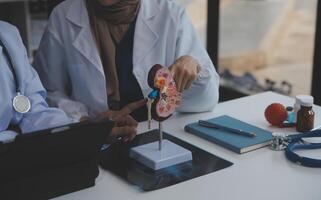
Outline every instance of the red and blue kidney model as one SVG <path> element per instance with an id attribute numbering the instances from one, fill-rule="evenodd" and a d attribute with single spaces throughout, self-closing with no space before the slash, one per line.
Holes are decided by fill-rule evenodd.
<path id="1" fill-rule="evenodd" d="M 176 108 L 181 104 L 181 93 L 177 91 L 176 84 L 170 71 L 165 67 L 158 64 L 153 66 L 149 72 L 148 77 L 148 85 L 154 90 L 149 94 L 149 98 L 154 99 L 154 100 L 151 106 L 151 110 L 152 118 L 157 121 L 161 122 L 167 119 L 174 113 Z"/>

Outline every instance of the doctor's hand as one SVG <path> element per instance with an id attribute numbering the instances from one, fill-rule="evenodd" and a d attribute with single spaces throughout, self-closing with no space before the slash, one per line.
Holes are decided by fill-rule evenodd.
<path id="1" fill-rule="evenodd" d="M 146 105 L 147 101 L 148 100 L 144 99 L 139 101 L 131 103 L 124 107 L 120 110 L 119 111 L 115 111 L 111 110 L 101 114 L 100 118 L 108 118 L 114 121 L 115 121 L 115 125 L 110 134 L 108 139 L 106 139 L 110 142 L 116 141 L 118 138 L 122 138 L 123 143 L 124 142 L 128 142 L 132 141 L 135 137 L 137 133 L 137 129 L 138 123 L 135 119 L 130 116 L 130 113 Z"/>
<path id="2" fill-rule="evenodd" d="M 196 79 L 199 72 L 201 68 L 198 61 L 194 58 L 190 56 L 183 56 L 176 60 L 174 64 L 169 67 L 174 79 L 177 86 L 178 91 L 181 92 L 190 88 L 193 83 Z"/>

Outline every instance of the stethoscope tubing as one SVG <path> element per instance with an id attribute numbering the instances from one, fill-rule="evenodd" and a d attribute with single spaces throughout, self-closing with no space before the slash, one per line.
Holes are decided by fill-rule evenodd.
<path id="1" fill-rule="evenodd" d="M 16 89 L 16 93 L 19 94 L 21 93 L 18 80 L 18 77 L 14 67 L 14 65 L 8 50 L 6 46 L 0 38 L 0 46 L 2 46 L 3 52 L 8 62 L 9 66 L 10 69 L 13 75 L 13 76 L 15 83 Z"/>
<path id="2" fill-rule="evenodd" d="M 28 97 L 27 97 L 22 94 L 21 95 L 20 87 L 17 74 L 14 66 L 12 58 L 6 46 L 0 38 L 0 45 L 2 46 L 2 50 L 6 58 L 9 65 L 9 67 L 13 75 L 14 80 L 16 88 L 16 95 L 13 99 L 12 101 L 12 105 L 14 109 L 17 113 L 24 114 L 28 112 L 31 108 L 31 103 Z"/>
<path id="3" fill-rule="evenodd" d="M 295 150 L 302 149 L 300 150 L 307 149 L 319 149 L 321 148 L 321 144 L 304 144 L 299 142 L 302 141 L 302 138 L 319 137 L 321 137 L 321 130 L 315 130 L 308 133 L 298 134 L 300 135 L 294 135 L 290 136 L 291 141 L 289 145 L 287 147 L 285 151 L 285 154 L 288 159 L 293 162 L 303 166 L 317 168 L 321 168 L 321 160 L 305 157 L 299 155 L 295 153 Z"/>

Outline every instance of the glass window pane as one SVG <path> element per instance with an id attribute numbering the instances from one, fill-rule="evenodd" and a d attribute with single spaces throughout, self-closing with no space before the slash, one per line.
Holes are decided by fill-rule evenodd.
<path id="1" fill-rule="evenodd" d="M 281 93 L 292 95 L 303 94 L 310 94 L 311 90 L 314 44 L 314 40 L 316 17 L 317 0 L 221 0 L 220 25 L 219 58 L 219 66 L 221 74 L 223 78 L 222 82 L 229 85 L 234 86 L 241 91 L 251 94 L 271 89 Z"/>

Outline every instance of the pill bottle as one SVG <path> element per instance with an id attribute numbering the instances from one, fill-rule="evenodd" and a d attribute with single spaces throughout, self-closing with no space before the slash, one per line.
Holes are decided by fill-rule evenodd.
<path id="1" fill-rule="evenodd" d="M 301 106 L 297 114 L 297 131 L 302 132 L 306 132 L 312 130 L 314 127 L 314 122 L 315 114 L 313 110 L 313 102 L 314 100 L 312 96 L 305 96 L 304 98 L 300 99 L 300 106 Z"/>

